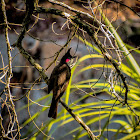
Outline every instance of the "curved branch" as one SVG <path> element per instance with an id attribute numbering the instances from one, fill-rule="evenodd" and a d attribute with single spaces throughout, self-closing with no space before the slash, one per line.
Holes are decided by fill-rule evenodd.
<path id="1" fill-rule="evenodd" d="M 36 7 L 38 8 L 34 11 L 37 13 L 48 13 L 58 15 L 64 18 L 69 18 L 73 23 L 74 24 L 75 24 L 80 28 L 87 32 L 90 37 L 91 35 L 91 39 L 92 38 L 94 42 L 98 47 L 101 51 L 103 56 L 104 56 L 104 59 L 108 61 L 113 65 L 116 70 L 118 74 L 121 78 L 125 88 L 125 97 L 124 104 L 127 104 L 127 98 L 128 90 L 128 86 L 125 80 L 125 76 L 122 73 L 117 62 L 116 62 L 106 50 L 105 47 L 99 40 L 96 33 L 95 34 L 91 26 L 88 24 L 84 22 L 79 18 L 76 16 L 74 16 L 60 10 L 54 8 L 50 8 Z"/>
<path id="2" fill-rule="evenodd" d="M 26 13 L 25 17 L 23 21 L 23 27 L 16 43 L 12 45 L 15 46 L 16 46 L 19 50 L 22 55 L 29 61 L 31 65 L 35 67 L 39 72 L 42 77 L 46 83 L 48 82 L 48 78 L 44 72 L 46 71 L 37 63 L 36 62 L 32 57 L 22 46 L 22 41 L 29 27 L 29 24 L 31 20 L 31 17 L 35 8 L 36 0 L 29 1 L 27 0 L 26 3 Z"/>

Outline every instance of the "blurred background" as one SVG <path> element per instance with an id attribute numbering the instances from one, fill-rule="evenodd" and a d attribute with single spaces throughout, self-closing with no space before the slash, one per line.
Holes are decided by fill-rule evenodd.
<path id="1" fill-rule="evenodd" d="M 29 96 L 30 102 L 26 96 L 20 100 L 15 102 L 14 101 L 20 126 L 22 127 L 21 132 L 21 138 L 26 139 L 24 138 L 30 139 L 34 138 L 39 139 L 49 139 L 40 132 L 32 121 L 33 120 L 45 134 L 56 139 L 65 139 L 70 140 L 75 139 L 85 140 L 90 138 L 83 132 L 82 128 L 78 129 L 80 127 L 77 122 L 69 120 L 69 114 L 65 112 L 63 107 L 59 105 L 58 113 L 59 111 L 58 119 L 54 120 L 48 117 L 48 106 L 50 106 L 52 94 L 47 95 L 47 87 L 44 81 L 42 80 L 37 83 L 31 91 Z M 50 63 L 54 60 L 54 56 L 72 35 L 73 31 L 69 29 L 65 19 L 59 16 L 48 14 L 38 14 L 33 14 L 30 25 L 30 30 L 26 35 L 23 41 L 23 46 L 34 59 L 45 69 L 47 68 Z M 140 43 L 140 1 L 136 0 L 120 0 L 116 1 L 108 0 L 103 3 L 102 9 L 109 20 L 115 28 L 123 41 L 134 48 L 128 48 L 138 64 L 140 65 L 140 55 L 135 51 L 135 49 L 139 51 Z M 103 85 L 100 90 L 99 87 L 91 88 L 83 88 L 75 87 L 73 85 L 85 80 L 92 79 L 102 80 L 102 83 L 106 83 L 106 79 L 109 75 L 110 69 L 97 68 L 89 69 L 83 72 L 78 72 L 88 66 L 98 64 L 107 64 L 103 58 L 96 58 L 86 59 L 79 64 L 74 72 L 71 87 L 68 103 L 71 107 L 78 110 L 80 105 L 85 104 L 96 103 L 103 100 L 111 100 L 113 96 L 103 90 Z M 10 86 L 12 96 L 18 99 L 25 95 L 33 83 L 39 76 L 38 72 L 19 52 L 17 48 L 12 49 L 12 65 L 13 75 Z M 23 0 L 5 0 L 7 18 L 9 25 L 9 37 L 11 45 L 16 41 L 20 32 L 25 14 L 25 4 Z M 107 121 L 112 121 L 105 117 L 104 119 L 100 119 L 100 108 L 98 108 L 98 113 L 94 110 L 95 114 L 87 115 L 82 119 L 90 126 L 91 130 L 97 130 L 105 128 L 118 130 L 122 127 L 121 123 L 112 124 L 108 125 Z M 68 45 L 68 47 L 72 47 L 72 54 L 77 56 L 79 59 L 89 54 L 99 54 L 99 53 L 78 37 L 75 36 Z M 6 44 L 4 32 L 4 28 L 2 16 L 2 11 L 0 11 L 0 63 L 0 67 L 3 68 L 8 65 L 8 61 Z M 88 6 L 87 0 L 63 0 L 64 3 L 76 9 L 92 14 L 92 12 L 87 8 Z M 1 103 L 1 108 L 0 112 L 3 119 L 3 125 L 6 131 L 9 125 L 9 111 L 4 103 L 7 99 L 6 94 L 3 94 L 0 99 Z M 126 133 L 119 133 L 119 134 L 109 131 L 104 131 L 104 133 L 100 139 L 108 138 L 109 140 L 114 139 L 118 139 L 126 135 Z M 53 5 L 45 0 L 40 0 L 38 5 L 48 8 L 57 8 L 64 11 L 63 7 L 57 5 Z M 55 63 L 46 71 L 46 75 L 49 77 L 54 67 L 65 53 L 67 49 L 64 49 L 60 55 L 56 63 Z M 81 30 L 77 35 L 82 34 L 89 43 L 96 46 L 89 36 Z M 0 94 L 4 90 L 6 77 L 0 81 Z M 116 119 L 126 120 L 126 116 L 120 114 L 110 118 Z M 96 97 L 85 96 L 84 92 L 88 93 L 93 92 L 97 92 Z M 104 43 L 105 39 L 103 33 L 99 31 L 100 41 Z M 131 76 L 126 75 L 128 84 L 135 81 Z M 100 19 L 100 14 L 96 10 L 96 6 L 93 5 L 97 19 Z M 85 16 L 81 17 L 87 22 L 92 24 L 92 21 Z M 123 55 L 122 61 L 127 67 L 128 65 Z M 94 118 L 98 118 L 99 121 L 88 122 Z M 103 0 L 97 0 L 98 5 L 102 4 Z M 111 52 L 112 57 L 116 58 L 116 53 Z M 94 133 L 99 135 L 99 130 Z M 66 95 L 64 95 L 63 100 L 65 101 Z M 106 43 L 109 47 L 109 43 L 107 40 Z M 66 8 L 65 11 L 71 13 Z M 80 133 L 84 136 L 79 137 Z M 3 71 L 1 68 L 1 76 Z M 104 71 L 106 74 L 106 78 L 104 75 Z M 66 116 L 63 118 L 64 113 Z M 71 24 L 69 24 L 69 25 L 71 29 Z M 88 109 L 87 112 L 91 112 Z M 95 80 L 93 83 L 96 84 Z M 78 131 L 74 130 L 77 128 Z"/>

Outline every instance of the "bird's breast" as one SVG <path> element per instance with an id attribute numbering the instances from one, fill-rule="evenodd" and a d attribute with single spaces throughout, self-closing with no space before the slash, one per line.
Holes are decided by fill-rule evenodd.
<path id="1" fill-rule="evenodd" d="M 61 66 L 59 70 L 58 77 L 58 85 L 60 85 L 65 84 L 63 83 L 69 80 L 71 75 L 71 71 L 69 67 L 70 66 L 68 66 L 65 64 Z"/>

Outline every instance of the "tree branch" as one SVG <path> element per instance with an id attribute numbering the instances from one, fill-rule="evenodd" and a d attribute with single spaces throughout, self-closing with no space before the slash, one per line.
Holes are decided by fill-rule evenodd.
<path id="1" fill-rule="evenodd" d="M 65 103 L 66 102 L 62 102 L 64 101 L 60 99 L 60 102 L 63 106 L 69 113 L 70 115 L 71 113 L 71 115 L 82 127 L 86 130 L 88 134 L 91 139 L 91 140 L 95 140 L 96 136 L 95 136 L 87 125 L 77 116 L 73 113 L 72 109 L 69 108 Z"/>
<path id="2" fill-rule="evenodd" d="M 13 44 L 19 49 L 20 52 L 31 64 L 32 65 L 37 69 L 42 77 L 45 81 L 47 84 L 48 82 L 48 78 L 45 73 L 45 70 L 37 63 L 35 61 L 29 53 L 28 55 L 28 52 L 23 48 L 21 44 L 25 34 L 28 28 L 29 22 L 29 21 L 33 12 L 34 11 L 30 11 L 28 8 L 28 7 L 27 5 L 27 10 L 25 18 L 23 22 L 24 24 L 23 28 L 16 43 L 17 44 Z M 65 103 L 61 101 L 61 103 L 66 109 L 67 111 L 68 109 L 69 113 L 71 112 L 72 117 L 78 122 L 79 122 L 82 127 L 86 130 L 89 135 L 91 139 L 95 139 L 95 137 L 92 132 L 84 122 L 77 116 L 72 112 L 70 111 L 71 109 L 65 104 L 63 104 Z M 53 11 L 55 15 L 56 13 L 61 15 L 63 12 L 51 9 L 53 10 L 51 12 L 51 10 L 50 8 L 48 12 L 52 13 Z M 65 12 L 63 16 L 64 16 L 64 17 L 68 15 L 65 15 Z M 33 1 L 31 6 L 33 6 L 34 2 L 33 4 Z M 67 43 L 64 45 L 67 46 Z M 42 11 L 43 10 L 39 11 L 42 12 Z M 39 8 L 38 11 L 40 10 Z M 46 10 L 48 9 L 43 9 Z M 28 22 L 26 22 L 27 20 Z"/>
<path id="3" fill-rule="evenodd" d="M 20 140 L 21 133 L 20 135 L 20 128 L 18 120 L 17 115 L 15 108 L 15 105 L 14 105 L 12 96 L 10 88 L 10 82 L 13 74 L 12 71 L 12 58 L 11 53 L 12 49 L 10 43 L 8 33 L 8 23 L 6 13 L 5 4 L 4 0 L 1 0 L 2 8 L 1 6 L 3 16 L 5 31 L 5 35 L 7 47 L 8 61 L 8 66 L 9 70 L 8 75 L 6 82 L 6 86 L 5 89 L 6 89 L 8 93 L 9 99 L 11 105 L 12 113 L 9 112 L 9 116 L 11 113 L 13 118 L 14 115 L 17 127 L 17 131 L 15 135 L 13 136 L 12 137 L 14 140 L 17 135 Z M 7 137 L 9 133 L 14 133 L 11 131 L 15 131 L 12 129 L 14 129 L 11 125 L 10 132 L 6 132 L 8 133 L 6 134 L 2 134 L 4 138 L 7 135 Z M 15 123 L 10 116 L 10 122 L 11 120 L 13 127 L 15 124 Z M 4 133 L 4 131 L 2 132 Z"/>
<path id="4" fill-rule="evenodd" d="M 31 17 L 35 8 L 36 2 L 36 0 L 34 0 L 30 1 L 26 0 L 26 13 L 25 17 L 23 21 L 23 26 L 20 34 L 16 43 L 12 45 L 15 46 L 19 49 L 19 52 L 29 61 L 31 65 L 35 67 L 39 72 L 42 77 L 46 83 L 48 82 L 48 78 L 44 72 L 46 71 L 37 63 L 36 62 L 32 57 L 22 46 L 22 41 L 29 27 L 29 24 L 31 20 Z"/>
<path id="5" fill-rule="evenodd" d="M 53 8 L 49 8 L 37 7 L 38 8 L 34 11 L 37 13 L 48 13 L 58 15 L 64 18 L 67 18 L 71 20 L 72 21 L 71 23 L 75 25 L 75 24 L 80 28 L 87 32 L 90 37 L 91 35 L 91 39 L 92 38 L 94 42 L 98 47 L 101 51 L 103 56 L 104 56 L 104 59 L 108 61 L 113 65 L 116 70 L 116 71 L 122 80 L 123 83 L 125 88 L 125 97 L 124 104 L 127 104 L 127 98 L 128 90 L 128 86 L 125 80 L 125 78 L 120 69 L 118 64 L 111 56 L 106 50 L 105 47 L 99 40 L 96 33 L 95 33 L 90 25 L 84 22 L 79 18 L 76 16 L 74 16 L 72 15 L 57 9 Z M 120 102 L 122 102 L 121 100 Z"/>

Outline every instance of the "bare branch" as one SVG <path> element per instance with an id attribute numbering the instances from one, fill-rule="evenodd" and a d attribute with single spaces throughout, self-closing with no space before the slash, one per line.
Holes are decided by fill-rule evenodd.
<path id="1" fill-rule="evenodd" d="M 15 46 L 19 49 L 20 52 L 31 64 L 33 66 L 38 70 L 41 76 L 43 76 L 43 78 L 47 84 L 47 80 L 48 78 L 44 72 L 45 70 L 37 63 L 35 61 L 32 57 L 22 46 L 22 41 L 24 37 L 26 32 L 27 32 L 29 26 L 30 20 L 31 22 L 31 17 L 35 8 L 36 0 L 32 0 L 34 1 L 26 1 L 26 13 L 25 17 L 23 21 L 23 27 L 16 43 L 12 45 Z"/>
<path id="2" fill-rule="evenodd" d="M 82 127 L 86 130 L 88 134 L 91 139 L 91 140 L 95 140 L 95 137 L 97 140 L 97 138 L 92 132 L 88 126 L 76 115 L 73 113 L 72 109 L 70 109 L 60 98 L 60 102 L 71 115 Z"/>
<path id="3" fill-rule="evenodd" d="M 38 13 L 49 13 L 61 16 L 61 17 L 68 18 L 72 21 L 72 25 L 73 23 L 76 27 L 76 25 L 80 28 L 81 28 L 88 33 L 89 37 L 90 35 L 91 37 L 92 38 L 94 42 L 98 47 L 101 51 L 103 56 L 104 56 L 104 59 L 110 62 L 114 67 L 117 73 L 121 78 L 125 88 L 125 97 L 124 104 L 127 104 L 127 100 L 128 86 L 125 80 L 125 78 L 121 71 L 119 67 L 119 65 L 111 56 L 106 50 L 105 46 L 100 42 L 98 38 L 96 33 L 93 30 L 91 26 L 90 28 L 90 25 L 86 23 L 81 20 L 79 20 L 81 19 L 76 17 L 78 16 L 74 16 L 67 13 L 54 8 L 48 8 L 38 7 L 36 11 Z"/>
<path id="4" fill-rule="evenodd" d="M 5 3 L 4 0 L 1 0 L 2 8 L 3 18 L 5 25 L 5 35 L 7 47 L 8 61 L 8 66 L 9 70 L 7 79 L 6 84 L 6 89 L 8 93 L 9 99 L 13 113 L 14 113 L 14 117 L 17 125 L 17 132 L 15 136 L 13 137 L 16 137 L 17 133 L 19 138 L 19 140 L 21 135 L 20 132 L 20 128 L 18 120 L 17 115 L 15 108 L 15 106 L 13 102 L 12 96 L 10 88 L 10 81 L 12 77 L 12 58 L 11 53 L 12 49 L 10 43 L 8 33 L 8 23 L 6 13 L 5 7 Z M 12 124 L 13 122 L 13 126 L 11 128 L 11 132 L 12 134 L 12 130 L 15 128 L 13 128 L 15 124 L 14 123 L 13 121 Z M 12 119 L 10 120 L 11 122 L 12 120 Z M 8 135 L 8 132 L 7 133 Z"/>

